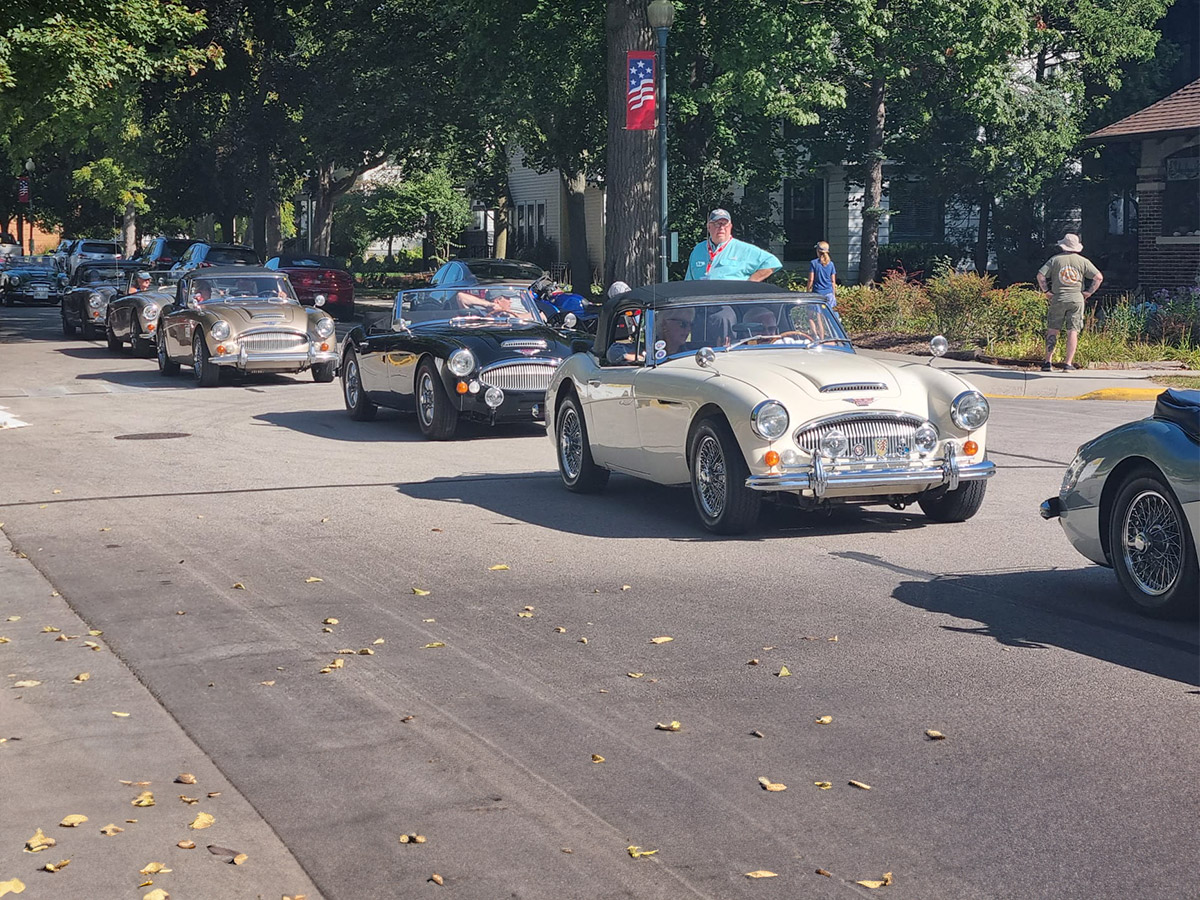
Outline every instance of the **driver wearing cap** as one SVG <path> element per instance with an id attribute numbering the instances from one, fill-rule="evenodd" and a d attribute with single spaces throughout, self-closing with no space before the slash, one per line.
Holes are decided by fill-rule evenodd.
<path id="1" fill-rule="evenodd" d="M 690 255 L 685 280 L 738 280 L 763 281 L 782 266 L 780 260 L 769 252 L 748 243 L 732 237 L 732 225 L 730 213 L 721 207 L 710 211 L 707 224 L 708 239 L 697 244 Z"/>
<path id="2" fill-rule="evenodd" d="M 130 293 L 135 293 L 149 290 L 151 285 L 151 277 L 149 273 L 144 271 L 139 271 L 135 276 L 132 284 L 130 288 Z"/>

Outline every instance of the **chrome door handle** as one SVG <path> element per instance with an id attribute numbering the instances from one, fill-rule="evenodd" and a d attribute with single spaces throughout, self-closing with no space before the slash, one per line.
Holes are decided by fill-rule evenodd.
<path id="1" fill-rule="evenodd" d="M 589 379 L 587 384 L 591 387 L 598 387 L 601 383 L 599 379 L 595 380 Z"/>

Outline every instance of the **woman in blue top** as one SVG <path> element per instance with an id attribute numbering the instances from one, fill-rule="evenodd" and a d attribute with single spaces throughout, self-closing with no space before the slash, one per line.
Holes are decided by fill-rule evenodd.
<path id="1" fill-rule="evenodd" d="M 811 260 L 807 291 L 823 295 L 831 309 L 837 305 L 835 290 L 837 281 L 836 269 L 830 257 L 830 245 L 822 240 L 815 245 L 818 254 L 818 258 Z"/>

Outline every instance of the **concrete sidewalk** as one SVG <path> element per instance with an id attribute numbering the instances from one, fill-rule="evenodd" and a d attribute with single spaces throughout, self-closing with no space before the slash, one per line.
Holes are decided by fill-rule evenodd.
<path id="1" fill-rule="evenodd" d="M 1064 372 L 1057 368 L 1051 373 L 972 361 L 958 361 L 942 358 L 933 362 L 933 367 L 957 374 L 969 381 L 990 398 L 1141 400 L 1152 400 L 1168 388 L 1150 381 L 1154 377 L 1178 374 L 1198 374 L 1182 370 L 1142 369 L 1104 370 L 1096 369 L 1081 369 L 1071 372 Z M 929 358 L 874 350 L 857 350 L 862 355 L 890 361 L 928 363 Z"/>
<path id="2" fill-rule="evenodd" d="M 276 898 L 321 897 L 312 882 L 272 829 L 106 644 L 102 634 L 92 632 L 28 560 L 15 553 L 7 537 L 0 531 L 0 661 L 5 678 L 0 693 L 0 895 L 24 884 L 23 899 L 106 898 Z M 25 848 L 38 831 L 57 844 L 36 853 Z M 201 812 L 213 817 L 210 828 L 192 829 Z M 72 828 L 60 825 L 67 816 L 87 816 L 86 821 Z M 153 795 L 153 806 L 134 805 L 144 791 Z M 159 862 L 171 871 L 143 874 Z M 234 854 L 247 855 L 234 865 Z"/>

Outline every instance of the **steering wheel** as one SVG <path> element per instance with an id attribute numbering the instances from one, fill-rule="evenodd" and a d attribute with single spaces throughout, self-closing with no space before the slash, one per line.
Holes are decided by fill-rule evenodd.
<path id="1" fill-rule="evenodd" d="M 814 340 L 811 334 L 796 330 L 787 331 L 771 336 L 773 342 L 777 341 L 784 338 L 796 338 L 810 342 Z"/>

